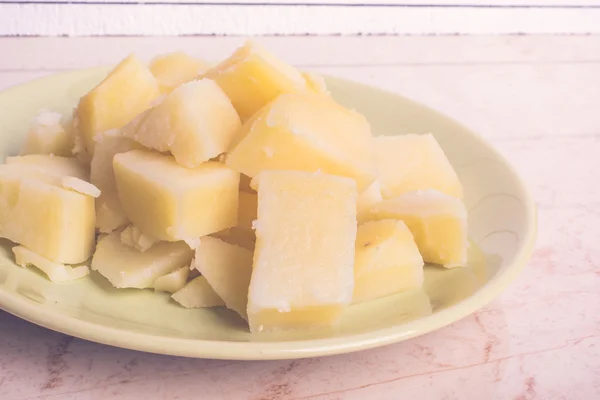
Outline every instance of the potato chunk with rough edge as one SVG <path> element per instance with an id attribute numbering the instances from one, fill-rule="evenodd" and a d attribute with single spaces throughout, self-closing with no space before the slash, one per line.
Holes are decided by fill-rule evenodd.
<path id="1" fill-rule="evenodd" d="M 194 266 L 202 274 L 213 289 L 225 303 L 226 307 L 234 311 L 247 321 L 247 315 L 246 311 L 248 298 L 248 289 L 252 272 L 252 264 L 253 254 L 250 250 L 227 243 L 217 238 L 208 236 L 200 239 L 200 245 L 196 248 Z"/>
<path id="2" fill-rule="evenodd" d="M 206 61 L 199 59 L 180 51 L 160 55 L 154 58 L 150 63 L 149 69 L 155 77 L 162 93 L 168 93 L 182 84 L 196 79 L 199 74 L 203 73 L 212 66 Z"/>
<path id="3" fill-rule="evenodd" d="M 20 244 L 33 252 L 54 262 L 68 264 L 76 264 L 86 261 L 92 254 L 95 242 L 95 224 L 94 197 L 61 188 L 61 178 L 38 170 L 24 169 L 17 165 L 2 165 L 0 169 L 0 236 Z"/>
<path id="4" fill-rule="evenodd" d="M 174 293 L 183 288 L 186 284 L 190 269 L 187 265 L 160 277 L 156 279 L 153 285 L 154 291 L 159 291 L 171 293 Z"/>
<path id="5" fill-rule="evenodd" d="M 74 143 L 70 130 L 65 125 L 70 122 L 60 114 L 55 112 L 43 111 L 35 119 L 33 124 L 26 137 L 25 142 L 21 148 L 20 155 L 37 154 L 50 154 L 67 157 L 72 155 L 72 150 Z"/>
<path id="6" fill-rule="evenodd" d="M 218 85 L 207 79 L 183 84 L 172 92 L 159 104 L 141 115 L 123 128 L 123 134 L 147 147 L 162 152 L 171 152 L 179 164 L 189 168 L 196 167 L 202 163 L 228 150 L 234 136 L 241 126 L 240 120 L 228 97 Z"/>
<path id="7" fill-rule="evenodd" d="M 265 170 L 296 170 L 312 172 L 320 171 L 330 174 L 348 177 L 356 180 L 359 191 L 366 189 L 375 179 L 372 147 L 373 143 L 370 127 L 366 119 L 358 113 L 348 110 L 326 97 L 313 94 L 285 94 L 280 96 L 247 122 L 242 129 L 249 131 L 229 153 L 226 159 L 226 164 L 237 171 L 252 177 Z"/>
<path id="8" fill-rule="evenodd" d="M 218 162 L 208 162 L 192 169 L 186 168 L 177 164 L 173 157 L 146 151 L 133 150 L 129 152 L 115 155 L 113 163 L 119 198 L 126 214 L 133 224 L 140 228 L 142 232 L 160 240 L 174 241 L 181 240 L 192 240 L 236 225 L 237 221 L 239 189 L 239 173 Z"/>
<path id="9" fill-rule="evenodd" d="M 15 256 L 15 263 L 20 266 L 25 267 L 31 264 L 46 274 L 51 281 L 55 283 L 61 283 L 68 282 L 82 278 L 89 275 L 89 269 L 86 265 L 74 266 L 70 266 L 55 262 L 41 256 L 22 246 L 16 246 L 12 248 L 12 250 Z"/>
<path id="10" fill-rule="evenodd" d="M 114 68 L 102 82 L 80 99 L 76 112 L 76 119 L 77 133 L 85 148 L 85 152 L 91 157 L 94 153 L 96 135 L 108 130 L 121 128 L 135 117 L 150 107 L 152 103 L 160 94 L 158 83 L 146 65 L 135 56 L 130 55 Z"/>
<path id="11" fill-rule="evenodd" d="M 228 58 L 206 72 L 203 76 L 214 80 L 228 95 L 243 121 L 247 120 L 260 109 L 283 93 L 294 93 L 307 91 L 306 81 L 298 70 L 281 60 L 253 41 L 247 41 L 243 46 L 239 48 Z"/>
<path id="12" fill-rule="evenodd" d="M 220 306 L 225 306 L 225 303 L 213 289 L 204 276 L 198 276 L 186 284 L 183 288 L 172 294 L 171 298 L 185 308 L 206 308 Z"/>
<path id="13" fill-rule="evenodd" d="M 354 272 L 355 282 L 353 297 L 353 303 L 374 299 L 402 291 L 419 288 L 423 285 L 424 274 L 423 269 L 424 263 L 422 257 L 410 231 L 402 221 L 394 220 L 380 220 L 366 223 L 358 227 L 356 244 Z"/>
<path id="14" fill-rule="evenodd" d="M 462 186 L 455 171 L 449 162 L 439 144 L 431 134 L 408 134 L 395 136 L 379 136 L 374 138 L 375 148 L 375 160 L 383 197 L 389 199 L 408 192 L 419 190 L 434 189 L 451 196 L 462 198 L 463 194 Z"/>
<path id="15" fill-rule="evenodd" d="M 103 237 L 98 241 L 97 248 L 92 260 L 91 269 L 97 271 L 106 278 L 117 288 L 151 288 L 158 278 L 176 270 L 185 265 L 189 265 L 193 256 L 193 252 L 185 242 L 161 242 L 144 252 L 139 251 L 122 243 L 119 232 L 114 232 Z"/>
<path id="16" fill-rule="evenodd" d="M 251 332 L 297 329 L 312 327 L 330 327 L 336 325 L 345 306 L 351 302 L 354 282 L 354 259 L 356 232 L 356 183 L 353 179 L 319 173 L 311 173 L 299 171 L 264 171 L 255 179 L 258 189 L 258 219 L 255 225 L 257 237 L 252 275 L 248 297 L 248 315 Z"/>
<path id="17" fill-rule="evenodd" d="M 450 196 L 435 190 L 425 190 L 406 193 L 393 199 L 385 200 L 360 213 L 358 217 L 359 222 L 386 219 L 394 219 L 401 220 L 405 223 L 412 233 L 422 256 L 425 262 L 440 264 L 446 267 L 465 266 L 467 259 L 468 240 L 467 235 L 467 211 L 462 201 L 456 197 Z"/>

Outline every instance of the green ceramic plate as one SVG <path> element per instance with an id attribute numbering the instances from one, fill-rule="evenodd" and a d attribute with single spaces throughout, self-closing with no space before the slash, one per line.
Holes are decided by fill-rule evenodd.
<path id="1" fill-rule="evenodd" d="M 345 105 L 366 114 L 376 135 L 432 132 L 441 144 L 464 184 L 466 205 L 469 212 L 469 233 L 472 241 L 468 268 L 449 270 L 426 265 L 424 290 L 399 294 L 348 308 L 339 330 L 334 333 L 314 332 L 300 334 L 276 334 L 253 337 L 235 314 L 225 309 L 186 310 L 173 303 L 167 295 L 145 290 L 115 290 L 97 273 L 71 284 L 53 284 L 33 268 L 23 269 L 14 265 L 9 241 L 0 242 L 0 308 L 29 321 L 66 334 L 110 345 L 150 352 L 195 357 L 227 359 L 283 359 L 336 354 L 386 345 L 430 332 L 465 317 L 493 299 L 518 275 L 530 256 L 536 235 L 536 215 L 534 203 L 521 179 L 502 157 L 486 142 L 454 121 L 428 108 L 391 93 L 336 78 L 328 78 L 327 82 L 335 98 Z M 45 78 L 0 93 L 0 156 L 17 154 L 32 118 L 42 108 L 66 113 L 77 103 L 78 98 L 102 79 L 107 69 L 97 68 L 66 73 Z"/>

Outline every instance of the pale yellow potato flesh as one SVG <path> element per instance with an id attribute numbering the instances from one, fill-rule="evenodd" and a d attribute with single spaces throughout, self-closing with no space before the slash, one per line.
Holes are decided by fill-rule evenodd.
<path id="1" fill-rule="evenodd" d="M 242 138 L 226 157 L 226 164 L 240 173 L 253 177 L 266 170 L 296 170 L 312 172 L 320 171 L 330 174 L 348 177 L 356 180 L 359 191 L 366 189 L 375 179 L 375 172 L 373 160 L 373 143 L 369 122 L 361 115 L 347 109 L 336 103 L 330 98 L 313 94 L 284 94 L 264 108 L 245 124 L 239 134 Z"/>
<path id="2" fill-rule="evenodd" d="M 423 269 L 424 263 L 418 248 L 410 231 L 402 221 L 394 220 L 381 220 L 364 223 L 358 227 L 355 254 L 354 276 L 355 282 L 353 297 L 353 303 L 370 300 L 406 290 L 417 289 L 422 286 L 424 277 Z"/>
<path id="3" fill-rule="evenodd" d="M 351 302 L 354 279 L 354 254 L 356 234 L 356 183 L 352 179 L 320 173 L 311 173 L 299 171 L 263 171 L 255 180 L 258 190 L 258 218 L 255 225 L 257 237 L 252 274 L 248 296 L 248 315 L 251 332 L 284 330 L 320 326 L 328 327 L 336 325 L 345 306 Z"/>
<path id="4" fill-rule="evenodd" d="M 464 203 L 458 198 L 457 198 L 432 189 L 406 193 L 398 197 L 380 202 L 359 214 L 358 219 L 361 223 L 369 221 L 385 219 L 395 219 L 403 221 L 408 227 L 413 235 L 424 261 L 442 265 L 449 268 L 454 267 L 460 267 L 466 265 L 468 244 L 467 231 L 467 213 Z"/>
<path id="5" fill-rule="evenodd" d="M 177 164 L 173 157 L 147 151 L 136 150 L 115 155 L 113 164 L 119 197 L 122 206 L 129 220 L 143 232 L 157 239 L 170 241 L 190 240 L 236 226 L 239 194 L 239 174 L 221 163 L 215 162 L 207 162 L 193 169 L 186 168 Z"/>

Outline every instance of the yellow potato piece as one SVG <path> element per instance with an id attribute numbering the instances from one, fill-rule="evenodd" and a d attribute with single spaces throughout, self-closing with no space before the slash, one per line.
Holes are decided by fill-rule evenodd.
<path id="1" fill-rule="evenodd" d="M 113 168 L 113 159 L 116 154 L 127 152 L 136 149 L 143 149 L 141 145 L 130 139 L 123 136 L 119 130 L 111 130 L 102 133 L 98 136 L 94 154 L 91 161 L 90 176 L 90 182 L 100 189 L 101 194 L 96 201 L 96 226 L 99 231 L 103 233 L 109 233 L 128 224 L 129 221 L 123 210 L 119 200 L 116 185 Z"/>
<path id="2" fill-rule="evenodd" d="M 353 269 L 356 233 L 356 183 L 351 179 L 319 173 L 310 173 L 298 171 L 263 171 L 256 180 L 258 187 L 258 219 L 255 225 L 257 237 L 252 275 L 248 297 L 248 315 L 251 332 L 282 330 L 319 326 L 330 327 L 337 323 L 345 306 L 351 302 L 354 277 Z"/>
<path id="3" fill-rule="evenodd" d="M 176 292 L 170 297 L 182 306 L 186 308 L 203 308 L 219 306 L 225 306 L 225 303 L 212 288 L 204 276 L 198 276 L 189 282 L 182 288 Z"/>
<path id="4" fill-rule="evenodd" d="M 420 288 L 423 284 L 424 274 L 423 269 L 424 263 L 418 248 L 409 229 L 402 221 L 394 220 L 381 220 L 369 222 L 359 226 L 356 243 L 354 272 L 355 282 L 353 297 L 353 303 L 361 302 L 389 295 L 401 291 Z"/>
<path id="5" fill-rule="evenodd" d="M 219 162 L 207 162 L 194 169 L 185 168 L 177 164 L 172 157 L 151 152 L 135 150 L 115 155 L 113 163 L 119 198 L 128 218 L 145 233 L 158 239 L 171 241 L 195 239 L 236 225 L 239 193 L 239 174 Z"/>
<path id="6" fill-rule="evenodd" d="M 227 59 L 207 71 L 203 76 L 213 80 L 222 88 L 231 100 L 238 113 L 244 122 L 260 109 L 283 93 L 295 93 L 307 91 L 306 82 L 302 75 L 295 68 L 281 60 L 253 41 L 247 41 L 243 46 L 239 48 Z"/>
<path id="7" fill-rule="evenodd" d="M 236 132 L 241 128 L 240 120 L 228 97 L 213 81 L 204 79 L 183 84 L 172 92 L 159 104 L 134 120 L 123 129 L 123 134 L 149 148 L 162 152 L 171 152 L 178 163 L 191 169 L 228 150 Z"/>
<path id="8" fill-rule="evenodd" d="M 159 291 L 171 293 L 174 293 L 183 288 L 186 284 L 188 276 L 190 271 L 189 266 L 186 265 L 168 274 L 162 276 L 156 279 L 153 285 L 154 291 Z"/>
<path id="9" fill-rule="evenodd" d="M 372 137 L 370 127 L 367 121 L 362 115 L 344 108 L 329 98 L 313 94 L 285 94 L 280 96 L 246 123 L 242 130 L 248 132 L 227 156 L 226 164 L 237 171 L 252 177 L 265 170 L 296 170 L 313 172 L 320 171 L 327 173 L 356 179 L 359 191 L 364 190 L 375 180 L 372 147 Z"/>
<path id="10" fill-rule="evenodd" d="M 119 232 L 114 232 L 105 236 L 98 241 L 97 248 L 92 260 L 91 268 L 106 277 L 112 285 L 118 288 L 151 288 L 157 279 L 178 269 L 183 265 L 189 265 L 193 256 L 193 251 L 183 242 L 161 242 L 144 252 L 139 251 L 122 243 Z"/>
<path id="11" fill-rule="evenodd" d="M 112 70 L 101 83 L 80 99 L 76 112 L 77 134 L 85 147 L 85 151 L 91 157 L 94 153 L 96 135 L 108 130 L 121 128 L 139 114 L 146 110 L 160 94 L 158 83 L 146 65 L 133 55 L 130 55 Z"/>
<path id="12" fill-rule="evenodd" d="M 195 267 L 206 279 L 215 292 L 225 303 L 226 307 L 238 313 L 242 318 L 247 319 L 246 309 L 248 298 L 248 289 L 252 272 L 252 263 L 253 255 L 250 250 L 226 243 L 217 238 L 208 236 L 200 239 L 200 244 L 195 253 Z"/>
<path id="13" fill-rule="evenodd" d="M 143 252 L 149 249 L 154 245 L 160 241 L 153 237 L 142 232 L 138 227 L 133 225 L 128 225 L 121 233 L 120 239 L 122 243 L 128 246 L 136 249 Z"/>
<path id="14" fill-rule="evenodd" d="M 9 165 L 18 165 L 24 168 L 32 168 L 47 173 L 59 176 L 72 176 L 83 180 L 88 181 L 90 176 L 89 169 L 73 157 L 65 157 L 42 154 L 32 154 L 30 155 L 7 157 L 5 163 Z"/>
<path id="15" fill-rule="evenodd" d="M 16 264 L 25 267 L 28 265 L 32 265 L 44 272 L 53 283 L 61 283 L 68 282 L 82 278 L 89 275 L 89 268 L 86 266 L 81 266 L 73 267 L 51 261 L 33 252 L 22 246 L 16 246 L 12 248 L 15 257 Z"/>
<path id="16" fill-rule="evenodd" d="M 60 187 L 60 177 L 34 170 L 20 168 L 20 165 L 2 165 L 0 169 L 0 236 L 22 245 L 35 253 L 57 263 L 78 264 L 88 259 L 92 254 L 95 242 L 95 223 L 94 198 L 72 191 L 66 190 Z"/>
<path id="17" fill-rule="evenodd" d="M 206 61 L 198 59 L 180 51 L 157 56 L 151 62 L 149 68 L 156 79 L 162 93 L 168 93 L 180 85 L 195 79 L 200 74 L 204 73 L 211 65 Z"/>
<path id="18" fill-rule="evenodd" d="M 425 262 L 440 264 L 446 267 L 465 266 L 467 259 L 467 249 L 468 245 L 467 232 L 467 212 L 463 203 L 460 199 L 445 194 L 435 190 L 426 190 L 406 193 L 393 199 L 385 200 L 360 213 L 358 222 L 386 219 L 393 219 L 402 220 L 408 227 L 412 233 L 422 256 Z"/>
<path id="19" fill-rule="evenodd" d="M 381 192 L 381 187 L 379 181 L 375 181 L 364 191 L 358 196 L 357 203 L 357 212 L 361 212 L 362 210 L 366 209 L 375 204 L 383 200 Z"/>
<path id="20" fill-rule="evenodd" d="M 73 138 L 69 131 L 64 125 L 70 122 L 60 114 L 46 111 L 40 113 L 35 119 L 33 125 L 28 133 L 24 144 L 20 151 L 20 155 L 37 154 L 52 154 L 58 156 L 72 156 L 71 152 L 74 145 Z"/>
<path id="21" fill-rule="evenodd" d="M 404 193 L 418 190 L 433 189 L 440 191 L 448 195 L 462 198 L 463 194 L 462 186 L 455 171 L 438 143 L 431 134 L 407 134 L 395 136 L 379 136 L 374 138 L 375 146 L 375 158 L 383 195 L 384 198 L 393 198 Z"/>

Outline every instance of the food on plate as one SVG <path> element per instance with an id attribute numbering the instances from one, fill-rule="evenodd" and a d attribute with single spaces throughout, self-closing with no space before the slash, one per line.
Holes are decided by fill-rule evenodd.
<path id="1" fill-rule="evenodd" d="M 253 257 L 252 251 L 238 246 L 227 243 L 217 238 L 208 236 L 200 239 L 200 243 L 195 252 L 194 267 L 204 276 L 211 287 L 224 302 L 226 307 L 238 313 L 242 318 L 247 319 L 246 309 L 248 298 L 248 290 L 250 279 L 252 273 Z"/>
<path id="2" fill-rule="evenodd" d="M 246 123 L 244 127 L 248 132 L 245 136 L 227 155 L 226 164 L 235 170 L 253 178 L 263 170 L 299 170 L 312 172 L 321 171 L 325 173 L 349 177 L 356 180 L 359 191 L 366 189 L 376 178 L 373 164 L 372 137 L 370 127 L 365 117 L 358 113 L 344 108 L 328 97 L 311 94 L 282 94 Z"/>
<path id="3" fill-rule="evenodd" d="M 396 220 L 379 220 L 364 223 L 358 227 L 355 253 L 353 302 L 360 302 L 381 297 L 402 291 L 421 288 L 423 281 L 423 259 L 410 231 L 402 221 Z"/>
<path id="4" fill-rule="evenodd" d="M 123 128 L 123 134 L 148 148 L 161 152 L 169 152 L 174 156 L 177 163 L 185 167 L 194 168 L 228 150 L 234 136 L 241 126 L 240 119 L 227 96 L 220 87 L 210 80 L 204 79 L 186 83 L 175 89 L 159 104 L 143 113 Z"/>
<path id="5" fill-rule="evenodd" d="M 427 292 L 432 269 L 423 263 L 434 263 L 449 268 L 467 265 L 467 218 L 461 182 L 437 140 L 430 134 L 410 134 L 387 137 L 373 136 L 370 123 L 360 112 L 339 104 L 321 75 L 299 71 L 250 40 L 220 64 L 211 64 L 182 52 L 162 54 L 148 64 L 131 55 L 115 67 L 102 82 L 82 97 L 71 115 L 42 111 L 35 118 L 19 154 L 0 166 L 0 237 L 13 241 L 16 264 L 37 266 L 53 282 L 67 284 L 90 274 L 104 276 L 115 288 L 148 289 L 187 309 L 226 307 L 246 322 L 252 333 L 313 328 L 336 329 L 348 306 L 361 311 L 366 301 L 396 301 L 396 293 L 411 299 L 413 291 L 431 313 Z M 454 281 L 466 281 L 468 274 L 454 273 Z"/>
<path id="6" fill-rule="evenodd" d="M 153 288 L 157 291 L 167 292 L 170 293 L 174 293 L 180 290 L 186 285 L 190 270 L 189 266 L 185 265 L 178 269 L 169 273 L 158 278 L 154 281 Z"/>
<path id="7" fill-rule="evenodd" d="M 30 250 L 54 262 L 69 264 L 76 264 L 86 261 L 92 254 L 95 242 L 95 221 L 94 198 L 61 187 L 61 177 L 13 164 L 0 166 L 0 236 L 20 244 Z"/>
<path id="8" fill-rule="evenodd" d="M 144 252 L 149 249 L 155 244 L 159 242 L 159 240 L 141 231 L 141 229 L 134 225 L 130 225 L 121 231 L 120 239 L 122 243 L 128 246 L 138 250 Z"/>
<path id="9" fill-rule="evenodd" d="M 176 241 L 196 238 L 235 226 L 237 221 L 239 186 L 239 173 L 218 162 L 207 162 L 195 168 L 186 168 L 177 164 L 173 157 L 148 151 L 133 150 L 129 152 L 115 155 L 113 164 L 119 198 L 128 219 L 145 233 L 161 240 Z"/>
<path id="10" fill-rule="evenodd" d="M 32 265 L 44 272 L 52 282 L 59 283 L 68 282 L 82 278 L 89 274 L 89 269 L 86 265 L 74 266 L 70 266 L 55 262 L 41 256 L 22 246 L 15 246 L 12 250 L 15 256 L 15 260 L 16 264 L 25 267 L 29 265 Z"/>
<path id="11" fill-rule="evenodd" d="M 182 84 L 194 80 L 200 74 L 204 72 L 212 65 L 206 61 L 193 57 L 183 52 L 179 51 L 156 56 L 150 63 L 149 68 L 159 84 L 160 91 L 163 93 L 168 93 Z"/>
<path id="12" fill-rule="evenodd" d="M 243 122 L 251 117 L 264 106 L 274 100 L 283 93 L 298 93 L 308 91 L 306 81 L 299 71 L 269 52 L 256 42 L 248 41 L 239 48 L 228 58 L 207 71 L 203 76 L 216 82 L 225 92 L 232 102 Z"/>
<path id="13" fill-rule="evenodd" d="M 396 197 L 407 192 L 426 189 L 434 189 L 451 196 L 462 198 L 463 194 L 462 186 L 455 171 L 438 143 L 431 134 L 407 134 L 394 136 L 381 136 L 374 138 L 375 159 L 383 196 L 387 199 Z"/>
<path id="14" fill-rule="evenodd" d="M 71 156 L 74 143 L 71 131 L 68 126 L 71 122 L 70 119 L 65 117 L 59 113 L 47 111 L 43 111 L 34 119 L 33 124 L 26 137 L 25 142 L 21 148 L 20 155 L 37 154 L 51 154 L 57 156 Z"/>
<path id="15" fill-rule="evenodd" d="M 467 212 L 463 202 L 457 198 L 432 189 L 406 193 L 393 199 L 385 200 L 371 207 L 359 215 L 360 222 L 384 219 L 395 219 L 403 221 L 408 227 L 412 233 L 425 262 L 435 263 L 448 267 L 464 266 L 466 262 L 468 242 L 467 235 Z"/>
<path id="16" fill-rule="evenodd" d="M 112 285 L 118 288 L 152 288 L 157 279 L 182 267 L 189 265 L 193 256 L 193 250 L 184 242 L 160 242 L 143 252 L 121 243 L 120 232 L 116 231 L 101 238 L 98 242 L 96 250 L 92 259 L 91 269 L 98 272 L 110 281 Z"/>
<path id="17" fill-rule="evenodd" d="M 248 296 L 248 315 L 250 330 L 254 332 L 336 325 L 344 308 L 352 300 L 354 253 L 356 234 L 356 181 L 345 177 L 299 171 L 264 171 L 252 182 L 258 187 L 258 217 L 255 227 L 257 237 L 252 274 Z"/>
<path id="18" fill-rule="evenodd" d="M 108 130 L 121 128 L 135 117 L 150 107 L 152 103 L 160 94 L 158 83 L 144 62 L 132 54 L 114 68 L 101 83 L 81 98 L 77 107 L 74 123 L 77 135 L 76 141 L 77 151 L 88 155 L 83 159 L 93 157 L 95 145 L 95 139 L 98 134 Z"/>
<path id="19" fill-rule="evenodd" d="M 116 154 L 122 153 L 137 149 L 143 149 L 143 147 L 134 141 L 123 136 L 119 130 L 109 130 L 98 135 L 94 154 L 91 160 L 90 173 L 90 182 L 100 189 L 101 193 L 96 202 L 96 226 L 99 231 L 103 233 L 109 233 L 128 224 L 129 221 L 121 205 L 117 191 L 113 168 L 113 159 Z"/>
<path id="20" fill-rule="evenodd" d="M 204 276 L 197 276 L 197 277 L 188 282 L 183 288 L 172 294 L 171 298 L 185 308 L 206 308 L 220 306 L 225 306 L 225 303 L 213 289 Z"/>

